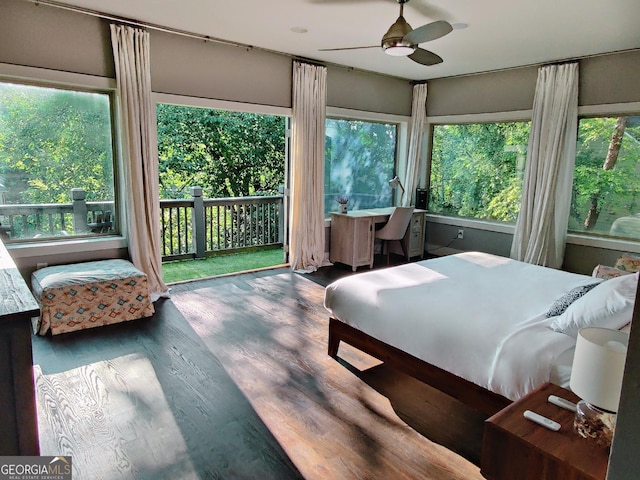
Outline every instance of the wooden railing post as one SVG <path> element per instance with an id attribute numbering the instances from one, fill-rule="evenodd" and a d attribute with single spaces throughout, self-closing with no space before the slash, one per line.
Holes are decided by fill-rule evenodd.
<path id="1" fill-rule="evenodd" d="M 198 186 L 192 186 L 190 189 L 192 197 L 193 203 L 192 228 L 192 235 L 193 247 L 195 254 L 195 258 L 204 258 L 206 255 L 206 237 L 204 206 L 202 194 L 202 188 Z"/>
<path id="2" fill-rule="evenodd" d="M 71 195 L 73 211 L 73 229 L 75 234 L 81 234 L 88 233 L 89 229 L 87 225 L 87 206 L 85 201 L 86 197 L 86 193 L 84 189 L 78 188 L 71 188 Z"/>

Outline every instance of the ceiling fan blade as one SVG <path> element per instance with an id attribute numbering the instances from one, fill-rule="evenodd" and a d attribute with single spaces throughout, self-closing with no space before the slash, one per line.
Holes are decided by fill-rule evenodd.
<path id="1" fill-rule="evenodd" d="M 425 42 L 437 39 L 451 32 L 453 28 L 447 21 L 442 20 L 433 22 L 414 29 L 406 35 L 405 34 L 404 40 L 416 45 Z"/>
<path id="2" fill-rule="evenodd" d="M 376 48 L 380 48 L 380 45 L 374 45 L 372 46 L 368 46 L 350 47 L 336 48 L 320 49 L 317 51 L 335 51 L 350 50 L 361 49 Z"/>
<path id="3" fill-rule="evenodd" d="M 417 63 L 428 66 L 435 65 L 443 62 L 442 58 L 434 53 L 427 50 L 421 48 L 417 48 L 414 53 L 408 56 L 412 60 Z"/>

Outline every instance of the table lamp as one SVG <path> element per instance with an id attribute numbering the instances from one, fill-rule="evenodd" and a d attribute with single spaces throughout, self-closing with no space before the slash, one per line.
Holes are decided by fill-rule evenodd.
<path id="1" fill-rule="evenodd" d="M 388 185 L 393 189 L 400 187 L 401 191 L 402 189 L 400 200 L 400 204 L 402 204 L 402 198 L 405 192 L 405 190 L 398 176 L 396 175 L 393 179 L 389 180 Z"/>
<path id="2" fill-rule="evenodd" d="M 629 336 L 626 332 L 597 327 L 587 327 L 579 330 L 574 356 L 570 384 L 572 391 L 582 399 L 576 406 L 576 415 L 574 421 L 574 428 L 581 437 L 589 439 L 599 446 L 609 447 L 612 441 L 621 390 Z"/>

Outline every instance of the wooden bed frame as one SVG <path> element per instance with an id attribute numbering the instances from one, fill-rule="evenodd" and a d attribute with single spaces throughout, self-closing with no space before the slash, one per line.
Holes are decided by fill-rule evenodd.
<path id="1" fill-rule="evenodd" d="M 397 348 L 387 344 L 334 318 L 330 318 L 329 324 L 328 353 L 333 358 L 337 357 L 340 341 L 347 343 L 399 370 L 404 372 L 479 411 L 490 416 L 501 410 L 510 404 L 510 400 L 442 369 L 417 358 Z"/>

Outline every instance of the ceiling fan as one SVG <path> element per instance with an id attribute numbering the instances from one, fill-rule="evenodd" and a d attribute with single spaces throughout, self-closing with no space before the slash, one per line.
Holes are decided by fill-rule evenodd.
<path id="1" fill-rule="evenodd" d="M 403 16 L 403 12 L 404 4 L 410 0 L 396 0 L 400 5 L 400 14 L 397 20 L 391 26 L 382 38 L 380 45 L 370 46 L 323 49 L 319 51 L 331 51 L 350 50 L 370 48 L 378 48 L 381 46 L 384 52 L 393 56 L 407 56 L 416 63 L 429 66 L 438 64 L 443 62 L 442 58 L 434 53 L 419 47 L 419 44 L 437 39 L 449 33 L 453 30 L 452 26 L 446 21 L 442 20 L 426 24 L 414 29 L 409 25 Z"/>

